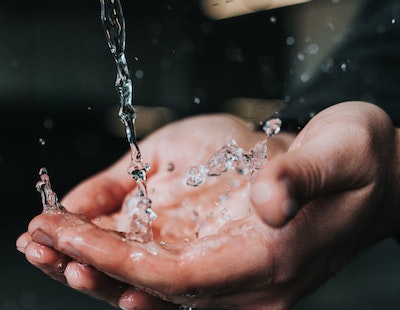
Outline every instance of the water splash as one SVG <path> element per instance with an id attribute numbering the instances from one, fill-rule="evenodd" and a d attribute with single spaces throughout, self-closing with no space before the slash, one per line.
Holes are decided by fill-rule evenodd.
<path id="1" fill-rule="evenodd" d="M 152 241 L 153 239 L 152 222 L 157 218 L 157 214 L 152 210 L 151 205 L 151 201 L 145 197 L 141 197 L 136 191 L 127 196 L 123 204 L 126 212 L 130 219 L 128 230 L 126 234 L 126 238 L 130 240 L 134 240 L 142 243 L 146 243 Z"/>
<path id="2" fill-rule="evenodd" d="M 267 135 L 266 139 L 255 144 L 250 151 L 246 151 L 238 146 L 235 140 L 233 140 L 218 151 L 211 157 L 210 157 L 205 165 L 193 166 L 190 168 L 188 177 L 186 183 L 191 186 L 198 186 L 204 183 L 208 176 L 217 176 L 227 171 L 235 171 L 239 174 L 244 175 L 252 174 L 259 169 L 267 160 L 267 142 L 270 137 L 279 133 L 281 128 L 282 123 L 279 118 L 274 118 L 269 120 L 264 124 L 263 129 Z"/>
<path id="3" fill-rule="evenodd" d="M 131 158 L 130 164 L 128 168 L 128 172 L 135 181 L 139 190 L 137 207 L 138 211 L 132 214 L 130 239 L 142 242 L 152 241 L 151 225 L 152 221 L 156 218 L 156 214 L 151 209 L 151 201 L 148 196 L 146 184 L 147 172 L 150 168 L 149 164 L 143 162 L 137 139 L 135 127 L 136 115 L 136 111 L 133 104 L 133 86 L 129 71 L 125 53 L 126 38 L 125 21 L 120 0 L 100 0 L 101 8 L 101 19 L 110 51 L 114 58 L 117 70 L 115 85 L 120 101 L 120 109 L 118 114 L 120 119 L 125 126 L 126 136 L 130 146 Z M 145 234 L 150 234 L 150 237 Z"/>
<path id="4" fill-rule="evenodd" d="M 39 170 L 39 174 L 40 180 L 36 184 L 36 189 L 40 192 L 42 201 L 43 212 L 65 211 L 66 209 L 60 204 L 56 193 L 52 190 L 50 180 L 47 169 L 43 167 Z"/>
<path id="5" fill-rule="evenodd" d="M 264 132 L 266 133 L 268 138 L 279 133 L 281 129 L 282 123 L 282 121 L 278 118 L 273 118 L 267 121 L 266 121 L 263 127 Z"/>

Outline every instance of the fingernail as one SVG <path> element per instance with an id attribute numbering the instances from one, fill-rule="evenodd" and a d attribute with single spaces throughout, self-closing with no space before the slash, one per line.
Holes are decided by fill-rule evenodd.
<path id="1" fill-rule="evenodd" d="M 36 242 L 46 246 L 53 247 L 54 245 L 53 240 L 46 234 L 40 229 L 38 229 L 34 231 L 32 235 L 32 239 Z"/>
<path id="2" fill-rule="evenodd" d="M 16 245 L 16 249 L 20 252 L 24 254 L 25 254 L 25 249 L 28 243 L 26 239 L 19 238 L 18 240 L 17 238 Z"/>
<path id="3" fill-rule="evenodd" d="M 128 290 L 121 294 L 118 304 L 119 308 L 123 310 L 134 309 L 132 308 L 139 309 L 136 301 L 134 297 L 134 295 L 136 292 L 134 290 L 134 294 L 131 293 L 132 289 L 128 289 Z"/>

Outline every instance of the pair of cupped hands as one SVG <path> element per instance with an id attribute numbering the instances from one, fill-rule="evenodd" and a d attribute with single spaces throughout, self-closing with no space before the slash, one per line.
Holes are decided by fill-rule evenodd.
<path id="1" fill-rule="evenodd" d="M 227 173 L 222 176 L 225 180 L 239 178 L 239 185 L 230 188 L 225 208 L 231 215 L 240 214 L 244 210 L 252 210 L 239 217 L 225 222 L 209 220 L 203 236 L 194 237 L 195 230 L 199 229 L 190 218 L 190 212 L 203 208 L 211 214 L 221 193 L 227 192 L 226 183 L 217 178 L 208 180 L 203 185 L 193 188 L 183 184 L 190 166 L 201 164 L 233 138 L 242 149 L 249 149 L 259 141 L 265 139 L 265 133 L 251 130 L 243 121 L 228 115 L 207 115 L 193 117 L 170 124 L 148 136 L 140 144 L 143 158 L 152 165 L 147 182 L 150 197 L 158 217 L 153 223 L 154 242 L 142 243 L 126 240 L 118 230 L 121 224 L 126 218 L 121 206 L 128 193 L 134 190 L 134 182 L 126 172 L 129 154 L 122 158 L 110 167 L 77 185 L 61 201 L 70 213 L 43 213 L 32 219 L 26 232 L 17 239 L 17 249 L 24 253 L 28 261 L 54 279 L 65 283 L 72 288 L 125 309 L 177 309 L 181 305 L 205 308 L 254 309 L 286 309 L 293 306 L 335 274 L 353 257 L 382 239 L 398 235 L 400 226 L 399 189 L 399 133 L 386 113 L 375 105 L 363 102 L 343 102 L 330 107 L 316 115 L 298 135 L 282 132 L 268 140 L 268 162 L 250 177 L 240 177 Z"/>

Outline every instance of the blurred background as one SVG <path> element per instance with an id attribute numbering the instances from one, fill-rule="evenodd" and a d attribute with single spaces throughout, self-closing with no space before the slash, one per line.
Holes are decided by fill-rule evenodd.
<path id="1" fill-rule="evenodd" d="M 35 188 L 40 167 L 48 167 L 54 191 L 61 197 L 78 182 L 109 165 L 129 149 L 117 114 L 119 103 L 114 87 L 115 65 L 106 43 L 100 19 L 100 1 L 40 1 L 16 0 L 2 3 L 0 10 L 0 146 L 1 206 L 3 210 L 1 233 L 1 270 L 0 309 L 113 309 L 106 304 L 87 297 L 51 280 L 29 264 L 15 248 L 15 239 L 25 230 L 30 219 L 41 211 L 40 197 Z M 138 111 L 137 128 L 140 139 L 159 127 L 174 120 L 199 113 L 227 112 L 239 115 L 255 125 L 284 106 L 285 89 L 293 85 L 305 83 L 319 70 L 318 64 L 333 47 L 341 42 L 346 33 L 346 28 L 357 8 L 357 0 L 320 0 L 250 13 L 264 7 L 239 7 L 234 10 L 223 10 L 224 6 L 240 4 L 240 1 L 154 0 L 150 1 L 122 1 L 127 27 L 127 58 L 135 89 L 134 100 Z M 336 277 L 299 305 L 297 309 L 400 309 L 400 250 L 394 241 L 388 239 L 357 258 Z"/>

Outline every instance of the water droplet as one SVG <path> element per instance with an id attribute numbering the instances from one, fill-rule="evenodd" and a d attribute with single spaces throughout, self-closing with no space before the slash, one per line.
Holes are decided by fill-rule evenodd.
<path id="1" fill-rule="evenodd" d="M 336 43 L 336 44 L 341 42 L 343 39 L 343 35 L 339 33 L 335 33 L 332 37 L 332 43 Z"/>
<path id="2" fill-rule="evenodd" d="M 302 82 L 308 82 L 310 78 L 309 75 L 310 74 L 304 73 L 302 74 L 301 74 L 300 78 Z"/>
<path id="3" fill-rule="evenodd" d="M 297 59 L 300 61 L 304 61 L 305 59 L 305 55 L 304 54 L 299 52 L 297 55 Z"/>
<path id="4" fill-rule="evenodd" d="M 43 125 L 45 129 L 49 130 L 54 128 L 54 121 L 51 119 L 48 118 L 44 120 Z"/>
<path id="5" fill-rule="evenodd" d="M 327 58 L 322 62 L 321 67 L 320 66 L 322 72 L 327 73 L 331 72 L 333 69 L 335 64 L 333 59 L 329 57 L 330 58 Z"/>
<path id="6" fill-rule="evenodd" d="M 291 36 L 290 36 L 286 38 L 286 44 L 290 46 L 290 45 L 294 45 L 295 41 L 295 38 Z"/>
<path id="7" fill-rule="evenodd" d="M 275 118 L 267 121 L 263 127 L 263 129 L 267 135 L 268 136 L 270 136 L 278 134 L 280 132 L 282 124 L 282 122 L 279 118 Z"/>
<path id="8" fill-rule="evenodd" d="M 379 34 L 381 34 L 385 32 L 386 30 L 386 29 L 385 25 L 378 25 L 376 29 L 376 32 Z"/>
<path id="9" fill-rule="evenodd" d="M 314 55 L 318 53 L 319 51 L 319 45 L 315 43 L 310 43 L 306 48 L 306 52 L 309 54 Z"/>
<path id="10" fill-rule="evenodd" d="M 226 55 L 228 60 L 234 63 L 242 63 L 244 62 L 244 58 L 242 50 L 239 46 L 231 46 L 226 49 Z"/>
<path id="11" fill-rule="evenodd" d="M 41 195 L 42 201 L 43 212 L 54 211 L 65 211 L 65 207 L 61 206 L 58 200 L 57 194 L 53 191 L 51 187 L 50 180 L 47 169 L 43 166 L 39 171 L 40 180 L 36 183 L 36 187 L 37 191 L 39 191 Z"/>
<path id="12" fill-rule="evenodd" d="M 144 77 L 144 71 L 142 70 L 136 70 L 135 75 L 136 78 L 141 79 Z"/>
<path id="13" fill-rule="evenodd" d="M 204 183 L 207 178 L 208 173 L 208 169 L 203 165 L 199 165 L 201 166 L 195 166 L 191 167 L 189 172 L 189 176 L 186 182 L 189 185 L 194 186 L 198 186 Z"/>
<path id="14" fill-rule="evenodd" d="M 171 163 L 168 163 L 167 167 L 167 171 L 171 172 L 174 171 L 175 167 L 174 163 L 170 162 Z"/>

